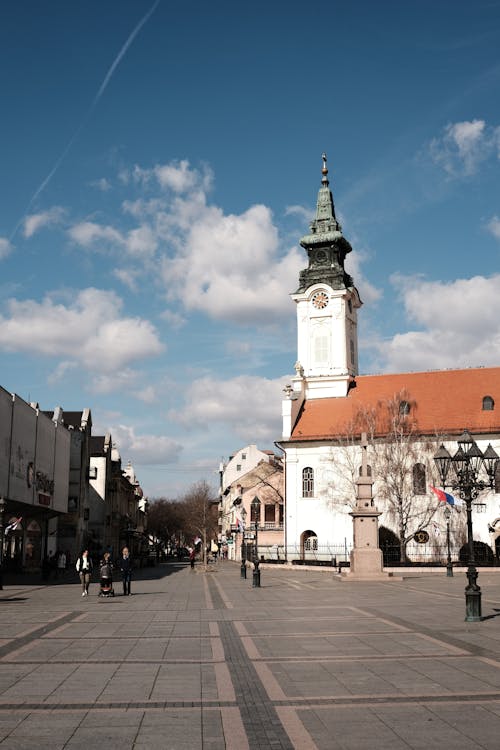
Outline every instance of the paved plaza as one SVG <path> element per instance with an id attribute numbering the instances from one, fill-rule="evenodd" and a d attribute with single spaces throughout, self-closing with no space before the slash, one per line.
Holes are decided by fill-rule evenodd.
<path id="1" fill-rule="evenodd" d="M 64 581 L 50 585 L 10 581 L 0 593 L 0 748 L 14 750 L 25 748 L 82 750 L 90 747 L 181 750 L 241 750 L 257 748 L 296 748 L 300 750 L 377 750 L 422 749 L 459 750 L 500 749 L 500 574 L 481 570 L 484 621 L 465 624 L 464 574 L 418 573 L 401 581 L 341 582 L 331 572 L 272 569 L 262 570 L 262 588 L 252 588 L 251 574 L 243 581 L 238 564 L 221 561 L 207 574 L 182 564 L 166 564 L 142 571 L 133 582 L 131 597 L 121 597 L 119 585 L 115 599 L 101 599 L 95 582 L 88 598 L 82 598 L 77 579 L 69 572 Z"/>

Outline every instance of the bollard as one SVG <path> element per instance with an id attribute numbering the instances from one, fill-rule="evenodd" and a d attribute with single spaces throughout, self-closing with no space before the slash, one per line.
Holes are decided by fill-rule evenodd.
<path id="1" fill-rule="evenodd" d="M 260 578 L 260 574 L 259 563 L 257 559 L 254 563 L 253 578 L 252 583 L 252 587 L 260 587 L 261 585 Z"/>

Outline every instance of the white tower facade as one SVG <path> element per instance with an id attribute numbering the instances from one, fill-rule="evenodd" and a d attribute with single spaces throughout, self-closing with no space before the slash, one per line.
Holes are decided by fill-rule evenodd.
<path id="1" fill-rule="evenodd" d="M 329 188 L 328 171 L 323 153 L 322 183 L 318 193 L 316 215 L 310 226 L 310 233 L 302 238 L 300 243 L 308 255 L 309 265 L 300 274 L 298 291 L 291 295 L 297 306 L 297 355 L 296 374 L 287 398 L 297 400 L 346 396 L 353 380 L 358 373 L 358 354 L 357 311 L 362 304 L 351 277 L 346 272 L 344 266 L 345 256 L 353 249 L 342 234 L 341 226 L 336 219 L 332 194 Z M 285 413 L 290 412 L 291 417 L 296 410 L 284 404 L 284 436 L 288 437 L 285 421 Z"/>

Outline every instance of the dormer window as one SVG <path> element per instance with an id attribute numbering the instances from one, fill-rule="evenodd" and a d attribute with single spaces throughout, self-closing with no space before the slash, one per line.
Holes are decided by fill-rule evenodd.
<path id="1" fill-rule="evenodd" d="M 399 404 L 399 412 L 400 416 L 406 416 L 409 414 L 410 410 L 410 405 L 408 401 L 404 400 L 401 400 Z"/>
<path id="2" fill-rule="evenodd" d="M 493 411 L 494 409 L 494 401 L 492 397 L 490 396 L 484 396 L 483 398 L 482 407 L 483 411 Z"/>

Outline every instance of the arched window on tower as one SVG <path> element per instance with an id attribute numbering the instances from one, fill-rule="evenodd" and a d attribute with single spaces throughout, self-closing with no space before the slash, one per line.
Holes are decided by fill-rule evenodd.
<path id="1" fill-rule="evenodd" d="M 310 467 L 305 467 L 302 472 L 302 497 L 314 497 L 314 470 Z"/>
<path id="2" fill-rule="evenodd" d="M 416 495 L 426 495 L 426 470 L 425 465 L 421 463 L 418 463 L 413 466 L 413 493 Z"/>

